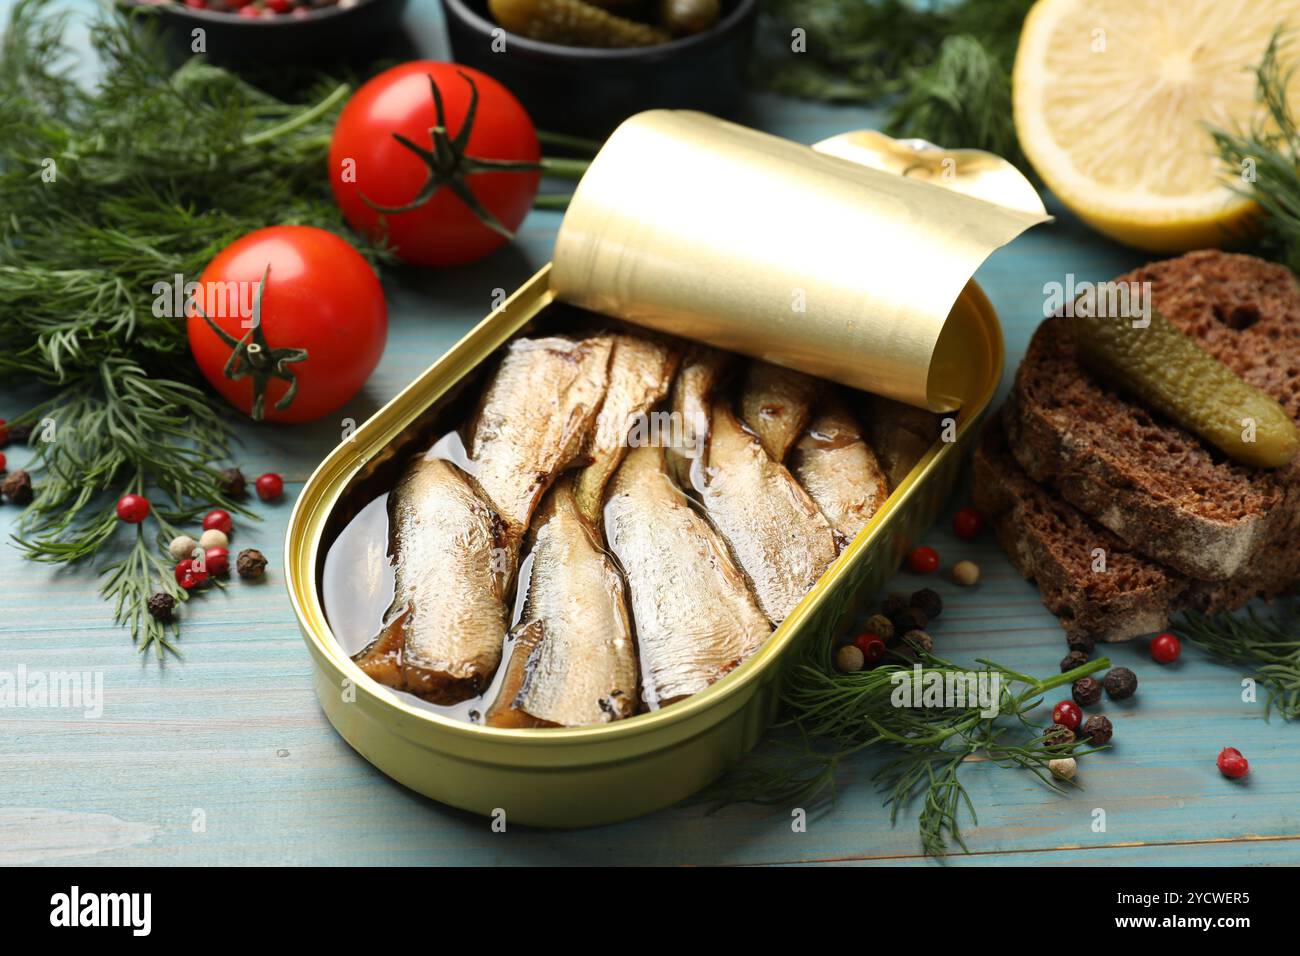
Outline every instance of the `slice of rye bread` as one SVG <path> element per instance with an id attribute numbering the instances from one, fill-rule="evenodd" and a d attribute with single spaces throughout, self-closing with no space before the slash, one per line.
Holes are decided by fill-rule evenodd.
<path id="1" fill-rule="evenodd" d="M 999 541 L 1020 573 L 1037 583 L 1044 605 L 1059 619 L 1068 636 L 1107 642 L 1122 641 L 1167 628 L 1171 615 L 1188 607 L 1212 613 L 1242 606 L 1252 595 L 1251 588 L 1235 584 L 1194 581 L 1137 553 L 1107 529 L 1094 522 L 1049 489 L 1027 477 L 1010 451 L 998 415 L 986 427 L 974 457 L 972 487 L 975 505 L 989 520 Z M 1103 552 L 1104 565 L 1098 563 L 1097 548 Z"/>
<path id="2" fill-rule="evenodd" d="M 1231 581 L 1264 594 L 1280 593 L 1300 578 L 1300 457 L 1279 469 L 1256 469 L 1236 463 L 1189 432 L 1097 381 L 1079 365 L 1070 337 L 1066 317 L 1045 319 L 1034 335 L 1008 400 L 1003 422 L 1013 454 L 1031 478 L 1051 484 L 1067 500 L 1139 551 L 1196 579 Z M 1141 268 L 1117 278 L 1116 282 L 1149 282 L 1154 307 L 1201 346 L 1253 385 L 1277 399 L 1291 417 L 1300 421 L 1300 289 L 1289 270 L 1248 256 L 1202 250 Z"/>

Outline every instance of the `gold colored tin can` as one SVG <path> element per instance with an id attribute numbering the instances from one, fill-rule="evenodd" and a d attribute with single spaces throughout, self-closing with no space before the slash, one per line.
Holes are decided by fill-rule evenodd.
<path id="1" fill-rule="evenodd" d="M 510 822 L 549 827 L 587 826 L 622 820 L 670 805 L 706 786 L 756 744 L 775 716 L 782 668 L 805 639 L 842 632 L 896 568 L 908 548 L 934 520 L 958 478 L 961 463 L 1001 379 L 1003 356 L 1000 328 L 990 303 L 973 281 L 963 284 L 941 330 L 965 361 L 953 393 L 955 429 L 924 454 L 861 533 L 845 549 L 759 651 L 721 681 L 673 706 L 610 723 L 579 728 L 499 729 L 454 720 L 421 707 L 366 677 L 333 636 L 322 599 L 321 576 L 325 554 L 356 503 L 359 489 L 379 487 L 407 455 L 436 430 L 445 428 L 470 387 L 479 384 L 502 347 L 518 334 L 544 334 L 571 307 L 559 301 L 549 264 L 323 460 L 300 494 L 288 525 L 285 581 L 315 668 L 315 690 L 327 718 L 353 748 L 391 778 L 437 801 L 485 815 L 503 811 Z M 644 314 L 612 304 L 621 319 L 647 324 Z"/>

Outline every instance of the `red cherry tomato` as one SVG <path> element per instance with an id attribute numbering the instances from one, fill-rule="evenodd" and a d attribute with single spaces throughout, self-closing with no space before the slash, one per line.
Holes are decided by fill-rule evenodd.
<path id="1" fill-rule="evenodd" d="M 188 311 L 188 339 L 197 364 L 212 386 L 235 406 L 257 418 L 283 422 L 312 421 L 338 409 L 360 390 L 380 360 L 387 334 L 387 312 L 382 290 L 373 269 L 348 243 L 329 232 L 309 226 L 277 226 L 251 232 L 219 253 L 203 272 L 195 298 L 203 312 L 227 337 L 220 337 L 192 305 Z M 246 344 L 237 367 L 229 376 L 224 369 L 236 348 L 232 341 Z M 258 382 L 265 393 L 260 407 L 256 401 Z M 258 287 L 263 288 L 259 311 L 255 306 Z"/>
<path id="2" fill-rule="evenodd" d="M 133 524 L 138 524 L 145 520 L 150 511 L 149 502 L 143 496 L 136 494 L 127 494 L 119 499 L 116 505 L 116 513 L 119 519 L 126 523 Z"/>
<path id="3" fill-rule="evenodd" d="M 216 576 L 223 576 L 229 572 L 229 554 L 227 548 L 214 547 L 206 550 L 204 557 L 205 570 L 208 574 Z"/>
<path id="4" fill-rule="evenodd" d="M 954 514 L 953 525 L 954 534 L 959 538 L 967 540 L 975 538 L 982 532 L 984 524 L 982 516 L 974 507 L 967 506 L 960 509 Z"/>
<path id="5" fill-rule="evenodd" d="M 858 636 L 854 642 L 862 653 L 866 664 L 870 665 L 878 663 L 885 655 L 886 650 L 884 641 L 876 634 L 868 632 Z"/>
<path id="6" fill-rule="evenodd" d="M 373 237 L 386 237 L 402 260 L 420 266 L 454 266 L 476 261 L 501 246 L 525 219 L 538 188 L 540 149 L 534 126 L 522 106 L 504 86 L 482 72 L 455 64 L 425 60 L 406 63 L 381 73 L 361 87 L 344 107 L 334 131 L 329 152 L 329 167 L 334 197 L 353 229 Z M 478 101 L 467 143 L 457 144 L 476 90 Z M 430 82 L 436 85 L 446 113 L 439 118 Z M 526 168 L 484 170 L 484 164 L 504 163 Z M 480 208 L 477 213 L 455 190 L 465 190 Z M 431 195 L 427 187 L 440 183 Z"/>
<path id="7" fill-rule="evenodd" d="M 1235 748 L 1228 747 L 1222 750 L 1217 759 L 1217 765 L 1223 775 L 1231 779 L 1238 779 L 1246 776 L 1249 771 L 1249 765 L 1247 759 Z"/>
<path id="8" fill-rule="evenodd" d="M 939 567 L 939 556 L 933 548 L 922 546 L 913 550 L 908 557 L 908 563 L 912 572 L 920 574 L 932 573 Z"/>
<path id="9" fill-rule="evenodd" d="M 230 514 L 223 509 L 214 509 L 203 518 L 202 525 L 204 530 L 216 529 L 227 535 L 231 534 L 233 523 Z"/>
<path id="10" fill-rule="evenodd" d="M 1082 709 L 1072 700 L 1063 700 L 1054 706 L 1052 717 L 1054 723 L 1062 724 L 1072 730 L 1077 730 L 1083 719 Z"/>
<path id="11" fill-rule="evenodd" d="M 1149 650 L 1152 657 L 1156 662 L 1163 664 L 1171 663 L 1177 660 L 1181 653 L 1181 644 L 1178 638 L 1170 633 L 1162 633 L 1152 640 Z"/>
<path id="12" fill-rule="evenodd" d="M 257 478 L 255 484 L 256 493 L 262 501 L 267 502 L 277 499 L 283 494 L 284 484 L 282 477 L 275 473 L 267 473 Z"/>

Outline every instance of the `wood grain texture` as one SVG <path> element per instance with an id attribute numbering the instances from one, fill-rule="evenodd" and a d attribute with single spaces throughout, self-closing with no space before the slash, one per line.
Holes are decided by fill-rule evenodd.
<path id="1" fill-rule="evenodd" d="M 341 419 L 298 428 L 246 427 L 239 462 L 250 476 L 273 468 L 287 479 L 285 500 L 259 509 L 264 521 L 237 526 L 231 548 L 258 547 L 271 559 L 269 580 L 205 595 L 184 608 L 183 658 L 159 665 L 134 653 L 125 634 L 112 626 L 89 571 L 59 572 L 25 562 L 10 544 L 0 545 L 0 669 L 92 671 L 103 675 L 103 714 L 92 720 L 73 709 L 0 709 L 0 863 L 153 864 L 755 864 L 938 865 L 921 856 L 911 811 L 893 826 L 869 778 L 882 759 L 870 753 L 845 769 L 836 806 L 812 815 L 806 833 L 791 832 L 789 809 L 731 808 L 710 816 L 697 807 L 676 808 L 624 824 L 582 831 L 489 830 L 488 821 L 437 805 L 389 781 L 348 748 L 325 721 L 311 692 L 309 659 L 284 593 L 280 568 L 284 528 L 293 496 L 345 426 Z M 1188 647 L 1180 664 L 1161 669 L 1137 642 L 1110 649 L 1116 663 L 1134 667 L 1143 683 L 1135 700 L 1103 708 L 1117 727 L 1113 751 L 1084 760 L 1078 790 L 1058 797 L 1026 774 L 975 763 L 965 770 L 980 821 L 964 825 L 972 855 L 951 858 L 951 864 L 1227 865 L 1300 863 L 1299 728 L 1262 720 L 1262 704 L 1242 703 L 1238 676 Z M 385 276 L 393 327 L 384 360 L 363 393 L 339 417 L 361 421 L 423 369 L 489 310 L 495 289 L 512 290 L 548 258 L 559 214 L 531 214 L 514 245 L 475 267 L 450 273 L 397 271 Z M 1065 649 L 1059 627 L 991 541 L 957 542 L 944 520 L 926 539 L 947 565 L 969 557 L 984 569 L 981 584 L 967 592 L 944 580 L 902 574 L 893 587 L 934 586 L 948 605 L 932 630 L 940 652 L 962 661 L 985 655 L 1032 674 L 1053 674 Z M 1002 316 L 1012 370 L 1041 315 L 1044 282 L 1108 278 L 1141 263 L 1145 257 L 1105 242 L 1066 214 L 993 256 L 977 276 Z M 741 121 L 805 142 L 880 122 L 879 113 L 754 96 Z M 407 25 L 429 52 L 439 54 L 440 14 L 433 0 L 416 0 Z M 1223 780 L 1213 762 L 1221 746 L 1235 745 L 1250 757 L 1253 774 L 1241 784 Z M 0 417 L 24 408 L 27 392 L 0 390 Z M 7 539 L 17 509 L 1 507 L 0 531 Z M 1094 810 L 1105 810 L 1106 832 L 1093 832 Z M 10 448 L 11 467 L 24 464 L 25 450 Z"/>

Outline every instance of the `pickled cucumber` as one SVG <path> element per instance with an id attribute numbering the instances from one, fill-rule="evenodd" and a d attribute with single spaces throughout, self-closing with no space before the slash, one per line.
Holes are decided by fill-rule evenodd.
<path id="1" fill-rule="evenodd" d="M 660 22 L 675 36 L 683 36 L 702 32 L 711 27 L 718 21 L 720 14 L 720 0 L 660 0 L 659 9 Z"/>
<path id="2" fill-rule="evenodd" d="M 1109 381 L 1246 465 L 1276 468 L 1290 461 L 1300 446 L 1300 437 L 1295 424 L 1273 398 L 1247 383 L 1153 310 L 1148 327 L 1134 327 L 1129 317 L 1076 317 L 1069 319 L 1075 345 L 1085 364 Z"/>
<path id="3" fill-rule="evenodd" d="M 497 23 L 509 31 L 535 40 L 576 46 L 612 48 L 652 45 L 666 42 L 670 37 L 663 29 L 617 16 L 581 0 L 489 0 L 488 6 Z"/>

